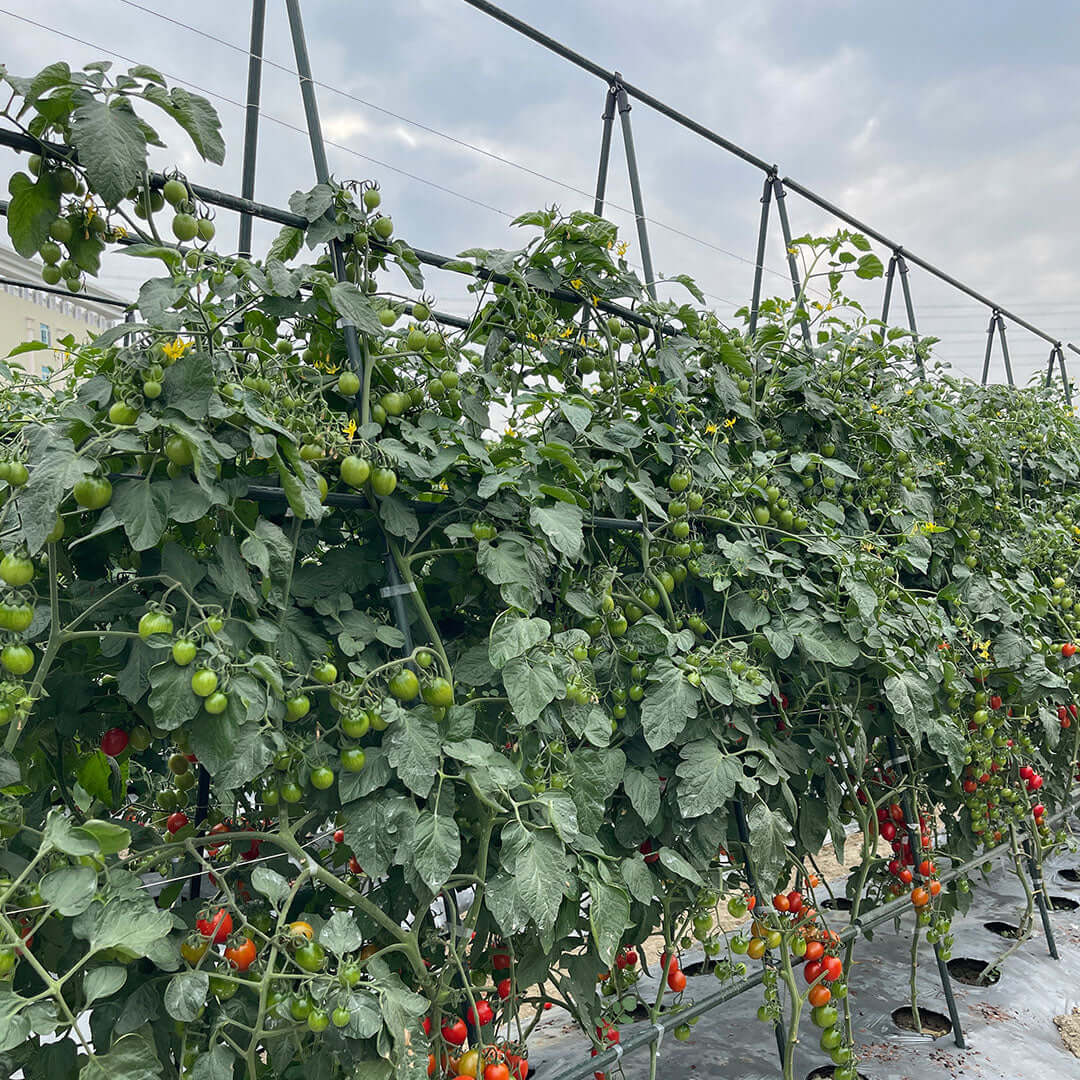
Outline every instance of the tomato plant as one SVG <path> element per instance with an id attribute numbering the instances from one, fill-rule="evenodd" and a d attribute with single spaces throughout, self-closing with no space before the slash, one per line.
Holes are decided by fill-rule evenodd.
<path id="1" fill-rule="evenodd" d="M 529 1074 L 524 1041 L 504 1042 L 525 1009 L 565 1008 L 597 1049 L 611 1045 L 641 1004 L 656 1021 L 689 987 L 677 951 L 700 944 L 714 978 L 736 979 L 767 958 L 760 1018 L 780 1017 L 779 978 L 790 979 L 789 1009 L 809 1007 L 831 1061 L 854 1069 L 846 957 L 806 861 L 857 825 L 850 913 L 905 895 L 908 920 L 948 957 L 951 917 L 970 903 L 968 880 L 946 885 L 936 870 L 1022 836 L 1041 860 L 1078 768 L 1080 423 L 1046 391 L 973 387 L 943 370 L 929 383 L 913 374 L 933 343 L 881 328 L 844 299 L 844 275 L 881 273 L 861 235 L 799 238 L 792 247 L 829 303 L 766 301 L 756 336 L 720 323 L 689 278 L 684 299 L 654 302 L 621 254 L 614 225 L 587 213 L 529 212 L 518 250 L 468 253 L 477 311 L 464 330 L 436 324 L 429 294 L 409 305 L 399 288 L 429 289 L 372 183 L 322 183 L 289 202 L 308 227 L 286 226 L 260 259 L 215 252 L 212 211 L 178 173 L 147 183 L 143 111 L 162 106 L 211 162 L 224 152 L 211 106 L 146 69 L 50 67 L 35 81 L 7 77 L 15 98 L 5 118 L 79 156 L 34 155 L 10 182 L 12 243 L 75 289 L 117 241 L 159 267 L 140 291 L 135 321 L 69 348 L 70 360 L 47 383 L 20 372 L 18 348 L 0 390 L 0 868 L 0 977 L 11 990 L 0 1053 L 4 1069 L 125 1075 L 398 1076 L 446 1074 L 457 1057 L 489 1080 Z M 658 996 L 643 1000 L 644 940 L 659 932 L 666 943 Z M 92 1040 L 69 1012 L 86 1000 Z M 725 934 L 720 908 L 751 924 Z M 804 315 L 815 335 L 808 353 L 798 338 Z M 326 246 L 341 245 L 343 278 Z"/>

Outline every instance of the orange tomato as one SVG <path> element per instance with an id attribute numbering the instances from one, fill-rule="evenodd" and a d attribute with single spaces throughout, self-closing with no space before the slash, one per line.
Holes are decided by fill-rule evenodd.
<path id="1" fill-rule="evenodd" d="M 808 995 L 808 1000 L 811 1006 L 816 1007 L 827 1005 L 831 999 L 831 990 L 822 983 L 812 987 Z"/>

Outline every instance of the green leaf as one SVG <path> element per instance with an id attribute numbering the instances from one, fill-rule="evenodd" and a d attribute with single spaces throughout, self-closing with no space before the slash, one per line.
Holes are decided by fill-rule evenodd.
<path id="1" fill-rule="evenodd" d="M 638 903 L 650 905 L 656 894 L 657 888 L 657 881 L 641 856 L 636 856 L 621 860 L 620 870 L 631 894 Z"/>
<path id="2" fill-rule="evenodd" d="M 7 215 L 8 234 L 16 251 L 25 258 L 32 258 L 49 236 L 50 227 L 59 215 L 60 205 L 60 193 L 59 182 L 54 174 L 45 172 L 34 182 L 26 174 L 15 172 L 9 182 L 10 199 Z"/>
<path id="3" fill-rule="evenodd" d="M 289 203 L 290 210 L 295 214 L 304 217 L 307 221 L 312 222 L 323 216 L 333 203 L 334 199 L 334 192 L 331 186 L 327 184 L 319 184 L 307 192 L 297 192 L 290 196 Z"/>
<path id="4" fill-rule="evenodd" d="M 884 268 L 880 258 L 874 254 L 870 253 L 862 256 L 858 259 L 857 267 L 855 271 L 855 276 L 859 278 L 868 280 L 878 278 L 882 276 L 884 272 Z"/>
<path id="5" fill-rule="evenodd" d="M 525 658 L 519 657 L 508 662 L 502 670 L 503 683 L 515 717 L 524 725 L 535 724 L 544 708 L 554 699 L 563 683 L 546 660 L 538 660 L 531 662 Z"/>
<path id="6" fill-rule="evenodd" d="M 712 813 L 733 798 L 744 775 L 739 757 L 727 753 L 713 739 L 702 739 L 687 744 L 680 749 L 681 761 L 676 771 L 680 781 L 677 791 L 679 807 L 686 818 L 701 817 Z"/>
<path id="7" fill-rule="evenodd" d="M 190 1080 L 233 1080 L 236 1057 L 232 1049 L 221 1043 L 216 1043 L 210 1048 L 209 1053 L 200 1053 L 197 1058 L 190 1072 Z"/>
<path id="8" fill-rule="evenodd" d="M 12 541 L 25 543 L 31 554 L 36 554 L 44 545 L 46 537 L 54 526 L 61 501 L 68 496 L 76 482 L 93 471 L 95 464 L 85 456 L 77 454 L 71 440 L 59 432 L 55 426 L 29 425 L 23 436 L 28 445 L 32 482 L 22 489 L 8 505 L 17 507 L 19 528 L 15 528 Z"/>
<path id="9" fill-rule="evenodd" d="M 684 673 L 667 659 L 660 659 L 652 668 L 641 710 L 641 722 L 646 741 L 651 749 L 658 750 L 670 744 L 683 730 L 688 720 L 697 715 L 700 692 L 687 681 Z"/>
<path id="10" fill-rule="evenodd" d="M 416 871 L 433 894 L 437 894 L 455 869 L 461 856 L 461 840 L 458 826 L 453 816 L 421 809 L 414 826 L 413 855 Z"/>
<path id="11" fill-rule="evenodd" d="M 920 741 L 923 733 L 927 728 L 927 722 L 936 712 L 933 693 L 924 676 L 914 671 L 906 670 L 897 675 L 889 676 L 884 682 L 885 697 L 898 721 L 916 743 Z"/>
<path id="12" fill-rule="evenodd" d="M 556 550 L 571 559 L 576 559 L 580 556 L 583 544 L 583 512 L 575 505 L 559 502 L 550 507 L 533 506 L 530 510 L 529 517 L 530 523 L 542 531 Z"/>
<path id="13" fill-rule="evenodd" d="M 860 655 L 859 646 L 833 627 L 819 626 L 796 630 L 796 637 L 802 649 L 810 659 L 837 667 L 849 667 L 854 664 Z"/>
<path id="14" fill-rule="evenodd" d="M 626 891 L 612 884 L 607 884 L 594 877 L 586 877 L 586 884 L 590 897 L 589 910 L 589 921 L 593 936 L 592 943 L 601 961 L 609 966 L 614 962 L 615 954 L 621 943 L 624 931 L 630 926 L 630 902 Z"/>
<path id="15" fill-rule="evenodd" d="M 62 916 L 69 917 L 81 914 L 93 901 L 97 885 L 97 873 L 89 867 L 77 866 L 66 866 L 50 872 L 41 879 L 39 887 L 42 898 L 45 903 L 56 908 Z"/>
<path id="16" fill-rule="evenodd" d="M 386 709 L 384 705 L 384 718 L 393 722 L 384 736 L 384 744 L 387 748 L 389 761 L 409 790 L 425 799 L 434 785 L 437 768 L 440 758 L 440 740 L 438 727 L 418 710 L 395 709 L 392 716 L 385 715 Z"/>
<path id="17" fill-rule="evenodd" d="M 110 206 L 117 206 L 140 179 L 146 167 L 147 141 L 143 126 L 126 97 L 116 97 L 108 104 L 101 100 L 87 98 L 75 109 L 71 125 L 72 141 L 79 155 L 79 160 L 86 172 L 88 183 Z"/>
<path id="18" fill-rule="evenodd" d="M 226 150 L 222 137 L 220 119 L 212 104 L 205 98 L 180 87 L 174 87 L 168 93 L 161 86 L 149 86 L 144 91 L 144 96 L 165 111 L 186 131 L 200 156 L 204 159 L 218 165 L 224 164 Z"/>
<path id="19" fill-rule="evenodd" d="M 399 848 L 412 842 L 414 823 L 418 812 L 413 798 L 382 789 L 365 798 L 351 802 L 344 808 L 345 822 L 344 829 L 346 842 L 351 846 L 356 857 L 369 877 L 377 878 L 385 873 L 393 863 Z"/>
<path id="20" fill-rule="evenodd" d="M 351 914 L 344 911 L 338 911 L 324 924 L 319 933 L 319 942 L 329 951 L 338 956 L 360 950 L 364 943 L 363 935 Z"/>
<path id="21" fill-rule="evenodd" d="M 547 640 L 550 635 L 551 626 L 546 620 L 537 618 L 522 618 L 509 614 L 497 619 L 492 626 L 489 638 L 489 658 L 491 667 L 498 670 L 504 668 L 510 660 L 525 655 L 529 650 Z"/>
<path id="22" fill-rule="evenodd" d="M 76 856 L 97 854 L 100 849 L 97 839 L 87 831 L 73 824 L 72 820 L 59 810 L 54 810 L 49 813 L 41 843 L 41 853 L 56 849 L 67 855 Z"/>
<path id="23" fill-rule="evenodd" d="M 96 839 L 100 847 L 101 852 L 106 855 L 116 854 L 129 847 L 131 840 L 131 833 L 129 829 L 111 822 L 98 819 L 90 819 L 83 824 L 82 828 Z"/>
<path id="24" fill-rule="evenodd" d="M 635 811 L 644 823 L 650 824 L 659 812 L 661 799 L 659 774 L 651 765 L 641 770 L 628 768 L 623 778 L 623 785 Z"/>
<path id="25" fill-rule="evenodd" d="M 152 899 L 144 893 L 135 896 L 111 897 L 103 902 L 95 903 L 74 919 L 71 928 L 75 937 L 87 940 L 89 950 L 95 952 L 110 948 L 122 947 L 143 956 L 167 936 L 172 928 L 172 915 L 167 911 L 159 910 Z"/>
<path id="26" fill-rule="evenodd" d="M 252 887 L 261 894 L 267 897 L 273 906 L 279 908 L 287 900 L 290 893 L 290 888 L 288 882 L 282 875 L 267 867 L 257 865 L 252 872 L 251 881 Z"/>
<path id="27" fill-rule="evenodd" d="M 121 522 L 133 548 L 137 551 L 144 551 L 157 545 L 169 521 L 170 488 L 171 480 L 152 484 L 144 479 L 117 482 L 111 505 L 116 516 Z"/>
<path id="28" fill-rule="evenodd" d="M 351 282 L 339 282 L 331 287 L 329 291 L 330 299 L 335 309 L 347 323 L 352 323 L 360 333 L 382 337 L 386 333 L 378 317 L 378 308 L 372 299 Z"/>
<path id="29" fill-rule="evenodd" d="M 126 982 L 128 973 L 126 967 L 118 965 L 107 965 L 89 970 L 84 977 L 83 987 L 85 998 L 85 1006 L 88 1007 L 96 1000 L 110 996 L 123 987 Z"/>
<path id="30" fill-rule="evenodd" d="M 700 887 L 704 887 L 704 882 L 698 873 L 688 861 L 671 848 L 664 847 L 659 850 L 659 862 L 672 873 Z"/>
<path id="31" fill-rule="evenodd" d="M 159 1061 L 152 1042 L 142 1033 L 133 1033 L 116 1040 L 107 1054 L 95 1053 L 87 1059 L 79 1074 L 79 1080 L 161 1080 L 164 1066 Z"/>
<path id="32" fill-rule="evenodd" d="M 206 419 L 215 388 L 215 378 L 212 360 L 208 353 L 193 350 L 188 352 L 167 369 L 162 380 L 162 404 L 181 413 L 193 421 L 201 421 Z"/>
<path id="33" fill-rule="evenodd" d="M 175 730 L 195 717 L 201 708 L 200 700 L 191 690 L 191 673 L 188 668 L 177 666 L 171 659 L 150 669 L 149 678 L 151 689 L 148 701 L 154 715 L 154 720 L 157 725 L 167 731 Z"/>
<path id="34" fill-rule="evenodd" d="M 303 243 L 304 233 L 301 229 L 291 226 L 283 226 L 278 235 L 271 244 L 267 253 L 267 259 L 277 259 L 283 262 L 287 262 L 296 257 L 300 250 Z"/>
<path id="35" fill-rule="evenodd" d="M 550 830 L 531 831 L 516 820 L 504 825 L 501 831 L 500 869 L 490 881 L 484 898 L 486 905 L 505 934 L 509 935 L 522 931 L 533 921 L 542 933 L 554 926 L 564 892 L 569 893 L 574 883 L 570 860 L 554 832 Z"/>
<path id="36" fill-rule="evenodd" d="M 764 891 L 770 894 L 781 873 L 785 869 L 787 856 L 787 844 L 791 837 L 790 823 L 762 802 L 756 802 L 748 816 L 750 843 L 750 854 L 755 869 Z"/>
<path id="37" fill-rule="evenodd" d="M 172 977 L 165 991 L 164 1000 L 166 1011 L 173 1019 L 185 1022 L 194 1021 L 205 1003 L 209 988 L 209 975 L 201 971 L 180 972 Z"/>

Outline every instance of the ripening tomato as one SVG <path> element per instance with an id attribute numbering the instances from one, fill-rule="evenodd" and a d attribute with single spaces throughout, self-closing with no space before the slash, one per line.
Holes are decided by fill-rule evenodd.
<path id="1" fill-rule="evenodd" d="M 920 886 L 912 890 L 911 895 L 912 904 L 917 908 L 921 908 L 927 906 L 930 900 L 930 894 L 926 889 Z"/>
<path id="2" fill-rule="evenodd" d="M 667 980 L 668 987 L 675 993 L 680 993 L 685 990 L 687 983 L 687 976 L 680 970 L 670 971 Z"/>
<path id="3" fill-rule="evenodd" d="M 827 1005 L 831 999 L 832 995 L 830 989 L 822 984 L 819 984 L 812 987 L 808 994 L 808 1000 L 811 1006 L 815 1008 L 821 1007 Z"/>
<path id="4" fill-rule="evenodd" d="M 824 972 L 826 981 L 833 982 L 840 978 L 843 972 L 843 962 L 839 957 L 830 955 L 824 958 Z"/>
<path id="5" fill-rule="evenodd" d="M 819 941 L 809 941 L 807 947 L 805 957 L 808 962 L 820 960 L 824 953 L 824 945 Z"/>
<path id="6" fill-rule="evenodd" d="M 226 948 L 224 953 L 226 961 L 234 968 L 239 971 L 247 971 L 256 958 L 257 951 L 254 941 L 246 937 L 241 944 Z"/>
<path id="7" fill-rule="evenodd" d="M 468 1034 L 466 1022 L 459 1018 L 445 1025 L 441 1029 L 441 1033 L 443 1038 L 448 1044 L 456 1046 L 463 1045 L 466 1040 Z"/>

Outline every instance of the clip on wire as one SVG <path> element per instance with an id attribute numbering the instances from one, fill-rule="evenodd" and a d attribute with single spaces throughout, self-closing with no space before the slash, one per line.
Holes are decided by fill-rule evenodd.
<path id="1" fill-rule="evenodd" d="M 415 582 L 406 582 L 395 585 L 384 587 L 380 589 L 380 596 L 386 598 L 417 592 L 417 587 Z"/>
<path id="2" fill-rule="evenodd" d="M 621 1067 L 621 1061 L 624 1053 L 624 1049 L 621 1043 L 614 1043 L 610 1048 L 616 1053 L 616 1065 Z"/>
<path id="3" fill-rule="evenodd" d="M 910 760 L 908 755 L 904 754 L 891 759 L 889 763 L 892 768 L 906 763 Z"/>
<path id="4" fill-rule="evenodd" d="M 657 1031 L 656 1046 L 656 1056 L 659 1057 L 666 1029 L 659 1023 L 655 1023 L 653 1028 Z"/>

